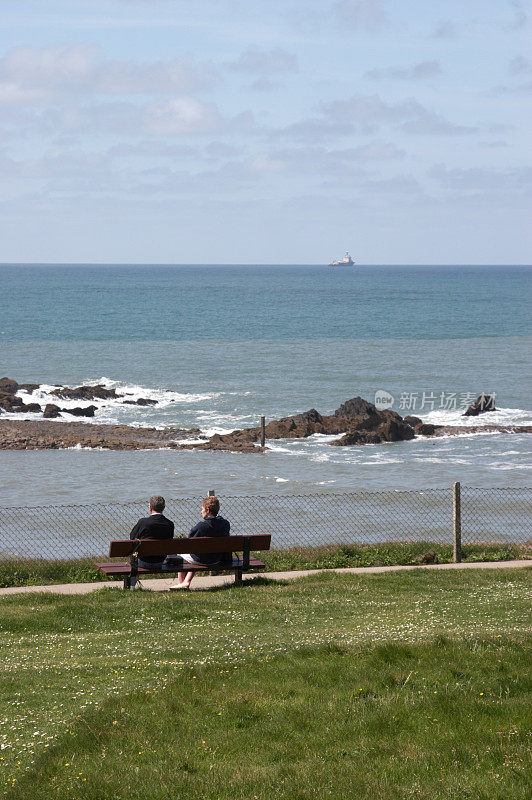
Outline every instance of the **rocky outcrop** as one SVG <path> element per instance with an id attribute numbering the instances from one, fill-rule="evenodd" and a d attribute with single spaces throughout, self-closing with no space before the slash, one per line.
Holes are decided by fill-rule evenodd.
<path id="1" fill-rule="evenodd" d="M 42 407 L 37 403 L 32 403 L 28 404 L 22 404 L 22 408 L 20 410 L 24 412 L 25 413 L 39 413 L 42 409 Z"/>
<path id="2" fill-rule="evenodd" d="M 377 421 L 373 422 L 373 418 L 371 418 L 373 423 L 371 425 L 364 419 L 361 424 L 355 423 L 349 431 L 339 439 L 331 442 L 332 445 L 341 446 L 365 444 L 376 444 L 382 442 L 393 442 L 413 439 L 415 434 L 413 429 L 401 420 L 389 419 L 382 421 L 376 417 Z"/>
<path id="3" fill-rule="evenodd" d="M 477 416 L 480 414 L 496 410 L 494 396 L 481 394 L 467 409 L 462 416 Z"/>
<path id="4" fill-rule="evenodd" d="M 7 377 L 2 377 L 0 380 L 0 394 L 9 394 L 14 395 L 18 391 L 19 385 L 16 381 Z"/>
<path id="5" fill-rule="evenodd" d="M 59 387 L 50 393 L 62 399 L 75 400 L 115 399 L 122 396 L 117 394 L 115 389 L 108 389 L 102 385 L 97 385 L 93 386 L 81 386 L 73 388 L 65 387 Z"/>
<path id="6" fill-rule="evenodd" d="M 418 417 L 410 415 L 403 417 L 403 421 L 407 424 L 414 428 L 418 425 L 423 424 L 423 421 Z"/>
<path id="7" fill-rule="evenodd" d="M 160 430 L 152 428 L 135 428 L 119 425 L 101 425 L 77 421 L 68 422 L 57 420 L 6 420 L 0 418 L 0 450 L 52 449 L 67 448 L 76 446 L 117 450 L 131 450 L 165 448 L 181 448 L 175 439 L 197 438 L 191 432 L 177 428 Z"/>
<path id="8" fill-rule="evenodd" d="M 415 436 L 414 428 L 403 421 L 399 414 L 390 410 L 379 410 L 371 403 L 357 397 L 345 402 L 330 416 L 322 415 L 314 408 L 302 413 L 269 422 L 265 429 L 266 439 L 297 438 L 306 438 L 314 434 L 343 435 L 330 444 L 341 446 L 408 440 Z M 190 446 L 202 449 L 257 450 L 257 443 L 260 439 L 260 427 L 234 431 L 229 434 L 212 436 L 206 444 Z"/>
<path id="9" fill-rule="evenodd" d="M 25 404 L 21 397 L 17 397 L 17 392 L 24 391 L 30 394 L 39 388 L 40 384 L 31 383 L 21 384 L 8 377 L 2 377 L 0 381 L 0 410 L 15 413 L 31 412 L 36 413 L 42 410 L 41 406 L 37 403 Z M 57 385 L 50 393 L 58 398 L 69 400 L 114 400 L 124 396 L 117 393 L 115 389 L 109 389 L 100 384 L 93 386 L 80 386 L 72 388 Z M 61 411 L 76 416 L 93 417 L 97 407 L 91 405 L 87 407 L 76 407 L 69 409 L 60 409 L 55 403 L 47 403 L 44 412 L 44 418 L 49 419 L 58 416 Z M 143 407 L 157 405 L 157 400 L 146 398 L 140 398 L 133 400 L 128 399 L 121 401 L 125 404 Z"/>
<path id="10" fill-rule="evenodd" d="M 87 407 L 77 407 L 66 409 L 60 409 L 64 412 L 79 417 L 94 417 L 97 406 L 91 405 Z"/>
<path id="11" fill-rule="evenodd" d="M 37 413 L 41 411 L 41 406 L 36 403 L 25 404 L 21 398 L 10 392 L 0 392 L 0 409 L 1 409 L 10 413 Z"/>
<path id="12" fill-rule="evenodd" d="M 376 417 L 384 413 L 378 410 L 375 405 L 358 396 L 345 402 L 334 412 L 333 416 L 348 419 L 356 419 L 372 417 Z"/>
<path id="13" fill-rule="evenodd" d="M 431 436 L 435 434 L 437 429 L 442 426 L 438 426 L 428 423 L 423 423 L 416 425 L 414 429 L 416 436 Z"/>
<path id="14" fill-rule="evenodd" d="M 132 450 L 165 448 L 182 449 L 221 450 L 248 453 L 260 453 L 261 449 L 257 444 L 256 428 L 221 436 L 215 435 L 201 444 L 186 444 L 187 438 L 197 440 L 199 429 L 186 430 L 174 428 L 157 429 L 153 428 L 133 428 L 129 426 L 89 424 L 81 421 L 35 420 L 8 420 L 0 418 L 0 450 L 53 449 L 77 446 L 118 450 Z M 490 426 L 454 426 L 436 427 L 434 436 L 491 431 L 506 433 L 532 433 L 532 426 Z M 352 441 L 346 440 L 344 444 L 363 444 L 394 440 L 383 437 L 397 435 L 392 426 L 382 422 L 383 428 L 372 431 L 360 421 L 358 429 L 352 428 Z"/>
<path id="15" fill-rule="evenodd" d="M 24 405 L 21 399 L 9 393 L 0 392 L 0 408 L 6 411 L 10 412 L 14 412 L 22 410 L 20 407 Z"/>
<path id="16" fill-rule="evenodd" d="M 156 405 L 157 401 L 153 399 L 143 398 L 139 398 L 136 400 L 123 400 L 123 404 L 143 406 L 147 406 Z"/>
<path id="17" fill-rule="evenodd" d="M 459 426 L 455 425 L 435 426 L 434 437 L 443 436 L 477 433 L 481 432 L 486 433 L 532 433 L 532 425 L 511 425 L 485 424 L 483 425 L 465 426 L 467 425 Z"/>
<path id="18" fill-rule="evenodd" d="M 60 416 L 61 409 L 57 405 L 53 404 L 47 404 L 44 409 L 43 416 L 46 419 L 52 419 L 56 418 Z"/>

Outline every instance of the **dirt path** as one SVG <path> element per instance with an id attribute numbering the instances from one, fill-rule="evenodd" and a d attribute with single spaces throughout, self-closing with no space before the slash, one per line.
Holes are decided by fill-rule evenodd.
<path id="1" fill-rule="evenodd" d="M 344 574 L 354 574 L 358 575 L 405 571 L 424 570 L 456 570 L 477 569 L 528 568 L 532 567 L 532 559 L 495 562 L 474 562 L 413 566 L 392 566 L 357 568 L 344 568 L 320 570 L 302 570 L 279 572 L 260 573 L 260 577 L 272 580 L 285 581 L 318 574 L 322 572 Z M 122 588 L 122 581 L 111 581 L 109 582 L 85 583 L 0 588 L 0 596 L 28 593 L 52 593 L 72 595 L 87 594 L 105 587 Z M 234 579 L 232 575 L 196 577 L 192 585 L 193 590 L 207 589 L 232 583 Z M 173 576 L 169 578 L 144 579 L 141 583 L 143 588 L 150 591 L 168 591 L 169 587 L 176 581 Z M 244 581 L 251 580 L 257 577 L 256 573 L 243 576 Z"/>

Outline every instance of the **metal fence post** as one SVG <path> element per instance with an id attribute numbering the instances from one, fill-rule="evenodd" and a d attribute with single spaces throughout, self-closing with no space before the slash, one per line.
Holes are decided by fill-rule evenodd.
<path id="1" fill-rule="evenodd" d="M 265 432 L 265 416 L 261 416 L 261 433 L 260 435 L 261 447 L 265 448 L 265 437 L 266 439 Z"/>
<path id="2" fill-rule="evenodd" d="M 461 487 L 460 482 L 455 482 L 453 485 L 453 561 L 456 563 L 460 563 L 462 559 L 461 546 Z"/>

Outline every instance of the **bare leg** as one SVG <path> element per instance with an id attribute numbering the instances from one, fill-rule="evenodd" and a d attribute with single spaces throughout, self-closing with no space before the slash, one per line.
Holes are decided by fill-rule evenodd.
<path id="1" fill-rule="evenodd" d="M 179 579 L 180 585 L 185 586 L 188 588 L 194 576 L 194 572 L 192 571 L 187 572 L 189 573 L 179 573 Z M 184 576 L 182 580 L 181 575 L 185 575 Z"/>
<path id="2" fill-rule="evenodd" d="M 194 575 L 193 571 L 186 572 L 180 571 L 178 573 L 178 583 L 175 585 L 169 588 L 173 590 L 180 589 L 188 589 Z"/>

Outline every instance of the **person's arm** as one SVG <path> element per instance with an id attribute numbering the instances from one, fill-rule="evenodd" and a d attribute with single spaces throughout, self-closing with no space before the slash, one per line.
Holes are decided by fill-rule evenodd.
<path id="1" fill-rule="evenodd" d="M 194 538 L 201 535 L 201 527 L 202 523 L 197 523 L 190 531 L 188 535 L 188 538 Z"/>
<path id="2" fill-rule="evenodd" d="M 133 540 L 138 538 L 138 534 L 141 526 L 140 519 L 135 525 L 132 530 L 130 534 L 130 540 Z"/>

